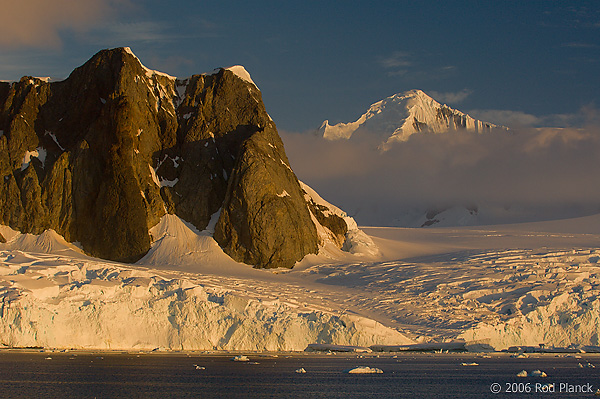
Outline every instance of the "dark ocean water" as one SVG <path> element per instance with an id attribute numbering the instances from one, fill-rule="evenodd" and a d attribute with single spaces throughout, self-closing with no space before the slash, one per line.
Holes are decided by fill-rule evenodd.
<path id="1" fill-rule="evenodd" d="M 591 393 L 567 393 L 568 386 L 593 387 L 594 393 L 600 386 L 600 356 L 584 355 L 580 358 L 548 355 L 524 359 L 511 358 L 506 355 L 494 355 L 490 358 L 473 355 L 433 354 L 403 354 L 395 358 L 390 355 L 358 357 L 354 355 L 295 354 L 291 356 L 281 354 L 276 357 L 270 355 L 248 354 L 250 363 L 230 361 L 232 355 L 134 354 L 47 353 L 33 352 L 0 351 L 0 398 L 275 398 L 537 398 L 598 397 Z M 357 366 L 377 367 L 383 370 L 384 374 L 348 374 L 343 371 Z M 540 369 L 549 375 L 545 378 L 519 378 L 515 375 L 523 369 L 529 371 Z M 554 392 L 540 392 L 544 385 L 554 383 Z M 500 384 L 501 393 L 496 394 L 490 392 L 493 383 Z M 578 363 L 587 365 L 588 360 L 599 368 L 579 368 Z M 476 362 L 479 366 L 464 366 L 460 363 Z M 307 374 L 299 374 L 294 371 L 303 367 Z M 198 370 L 194 365 L 203 366 L 205 370 Z"/>

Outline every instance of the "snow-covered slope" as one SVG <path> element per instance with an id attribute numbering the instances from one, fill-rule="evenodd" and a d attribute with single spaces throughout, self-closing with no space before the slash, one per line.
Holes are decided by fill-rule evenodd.
<path id="1" fill-rule="evenodd" d="M 356 221 L 342 210 L 325 200 L 314 190 L 300 180 L 300 184 L 305 193 L 305 199 L 327 208 L 329 213 L 336 215 L 344 219 L 348 230 L 342 247 L 342 251 L 355 255 L 366 257 L 377 257 L 380 253 L 378 248 L 368 235 L 358 228 Z M 326 253 L 335 258 L 340 256 L 340 251 L 334 237 L 333 233 L 328 229 L 320 224 L 313 214 L 312 218 L 322 243 L 320 247 L 320 254 Z"/>
<path id="2" fill-rule="evenodd" d="M 198 232 L 176 217 L 166 217 L 153 230 L 153 251 L 135 266 L 88 258 L 51 231 L 39 236 L 22 235 L 4 227 L 0 230 L 8 243 L 0 244 L 0 344 L 12 346 L 40 346 L 62 348 L 278 350 L 303 350 L 311 343 L 342 345 L 389 345 L 462 339 L 487 342 L 499 350 L 514 345 L 599 345 L 600 327 L 600 215 L 590 217 L 541 223 L 470 228 L 437 228 L 427 229 L 371 228 L 364 229 L 381 252 L 376 256 L 363 257 L 340 252 L 336 255 L 325 251 L 298 264 L 293 270 L 258 270 L 226 259 L 218 246 L 211 244 L 210 231 Z"/>
<path id="3" fill-rule="evenodd" d="M 0 225 L 0 235 L 5 239 L 6 243 L 1 244 L 3 249 L 14 250 L 37 253 L 49 253 L 74 257 L 78 257 L 87 258 L 81 249 L 76 245 L 67 241 L 53 230 L 45 230 L 41 235 L 23 234 L 14 230 L 7 226 Z"/>
<path id="4" fill-rule="evenodd" d="M 409 136 L 415 133 L 426 131 L 436 133 L 442 133 L 452 130 L 464 129 L 481 133 L 498 127 L 490 123 L 479 121 L 466 114 L 439 103 L 421 90 L 413 90 L 396 94 L 371 105 L 367 112 L 354 122 L 330 125 L 328 120 L 324 121 L 318 132 L 327 140 L 348 139 L 357 134 L 375 134 L 382 137 L 383 148 L 394 142 L 407 140 Z"/>

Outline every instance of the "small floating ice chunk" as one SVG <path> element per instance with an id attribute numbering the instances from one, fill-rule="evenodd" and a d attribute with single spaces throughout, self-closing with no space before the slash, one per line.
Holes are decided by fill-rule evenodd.
<path id="1" fill-rule="evenodd" d="M 194 365 L 196 370 L 205 370 L 206 368 L 204 366 Z"/>
<path id="2" fill-rule="evenodd" d="M 519 353 L 519 354 L 509 356 L 512 358 L 526 358 L 530 357 L 528 355 L 523 353 Z"/>
<path id="3" fill-rule="evenodd" d="M 346 370 L 345 372 L 352 374 L 378 374 L 383 373 L 383 370 L 382 370 L 378 368 L 373 368 L 366 366 L 359 366 L 352 369 Z"/>
<path id="4" fill-rule="evenodd" d="M 247 356 L 243 355 L 238 355 L 230 359 L 233 361 L 242 362 L 248 362 L 250 360 Z"/>
<path id="5" fill-rule="evenodd" d="M 588 362 L 584 365 L 580 363 L 578 363 L 578 367 L 581 368 L 595 368 L 595 364 L 594 366 L 593 364 Z"/>
<path id="6" fill-rule="evenodd" d="M 306 370 L 304 368 L 300 368 L 294 371 L 297 373 L 306 373 Z"/>
<path id="7" fill-rule="evenodd" d="M 479 366 L 479 364 L 475 362 L 469 363 L 464 362 L 460 364 L 462 365 L 460 366 Z"/>
<path id="8" fill-rule="evenodd" d="M 540 370 L 533 370 L 530 375 L 533 377 L 547 377 L 547 374 L 544 372 Z"/>
<path id="9" fill-rule="evenodd" d="M 517 377 L 521 377 L 523 378 L 528 376 L 528 375 L 527 371 L 524 370 L 520 371 L 517 375 Z"/>

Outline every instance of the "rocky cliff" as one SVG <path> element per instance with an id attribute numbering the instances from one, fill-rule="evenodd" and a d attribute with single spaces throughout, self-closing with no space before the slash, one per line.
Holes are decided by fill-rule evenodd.
<path id="1" fill-rule="evenodd" d="M 20 231 L 38 234 L 52 228 L 71 242 L 79 241 L 88 254 L 108 259 L 129 262 L 136 261 L 148 251 L 151 241 L 149 230 L 166 213 L 175 214 L 202 230 L 218 215 L 214 238 L 228 255 L 237 260 L 259 267 L 291 267 L 307 254 L 318 252 L 319 238 L 314 220 L 322 217 L 318 208 L 307 202 L 305 194 L 291 168 L 275 125 L 265 110 L 260 92 L 245 70 L 238 66 L 180 80 L 146 68 L 127 47 L 99 52 L 64 81 L 50 82 L 27 76 L 15 83 L 0 83 L 0 222 Z M 335 233 L 343 243 L 346 230 L 338 226 Z"/>

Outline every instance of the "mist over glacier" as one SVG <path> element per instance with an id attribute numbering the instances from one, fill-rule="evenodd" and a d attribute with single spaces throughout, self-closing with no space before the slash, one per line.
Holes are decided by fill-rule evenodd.
<path id="1" fill-rule="evenodd" d="M 424 133 L 412 135 L 407 141 L 394 144 L 388 151 L 379 151 L 381 136 L 364 134 L 351 140 L 328 141 L 309 133 L 281 132 L 290 161 L 299 178 L 309 183 L 327 199 L 339 205 L 363 225 L 403 225 L 410 216 L 431 208 L 475 205 L 488 211 L 480 213 L 480 223 L 498 223 L 527 221 L 579 216 L 600 212 L 600 187 L 597 172 L 600 168 L 600 124 L 595 123 L 583 128 L 520 128 L 481 134 L 465 131 L 450 131 L 443 134 Z"/>

